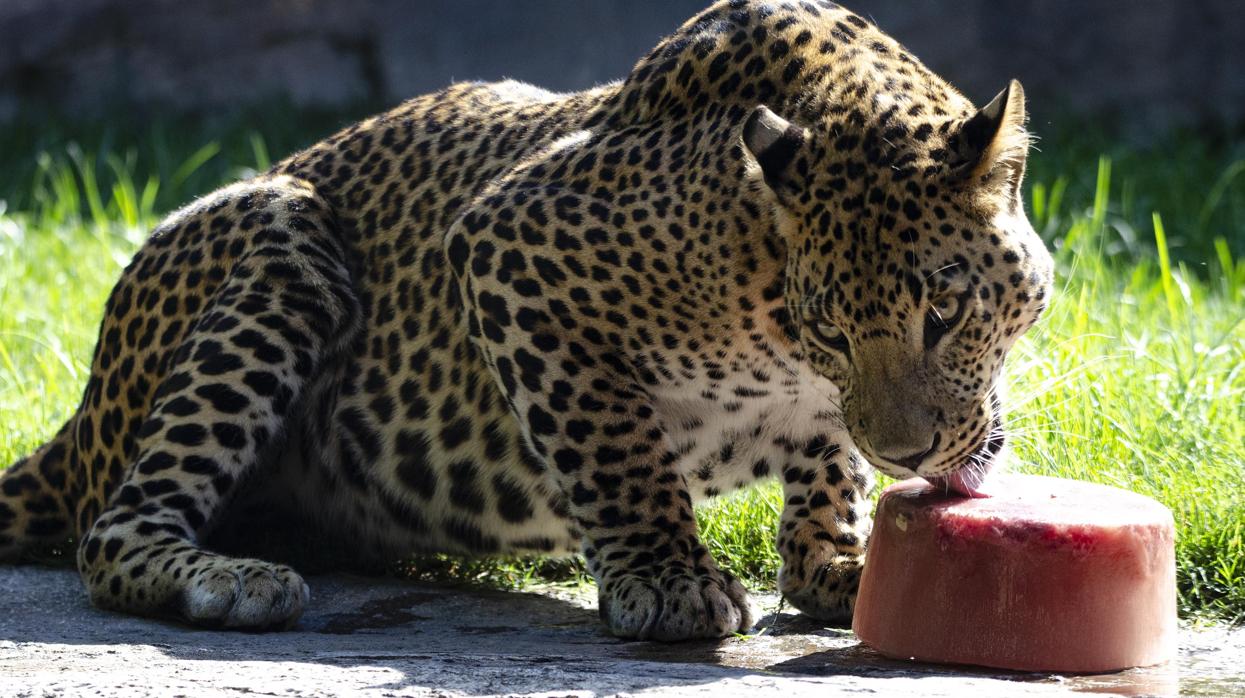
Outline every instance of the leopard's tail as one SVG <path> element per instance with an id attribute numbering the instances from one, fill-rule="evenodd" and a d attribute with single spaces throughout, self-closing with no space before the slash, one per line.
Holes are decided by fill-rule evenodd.
<path id="1" fill-rule="evenodd" d="M 75 461 L 73 436 L 75 419 L 71 419 L 52 439 L 37 449 L 29 456 L 0 471 L 0 561 L 15 561 L 29 551 L 66 542 L 72 535 L 75 500 L 72 494 L 75 478 L 71 469 Z"/>

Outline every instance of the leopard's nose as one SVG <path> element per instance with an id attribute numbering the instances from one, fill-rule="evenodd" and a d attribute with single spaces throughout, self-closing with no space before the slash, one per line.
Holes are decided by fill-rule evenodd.
<path id="1" fill-rule="evenodd" d="M 935 432 L 930 444 L 927 448 L 920 452 L 901 456 L 893 456 L 880 452 L 878 455 L 887 460 L 915 472 L 926 459 L 937 450 L 940 440 L 940 433 Z"/>

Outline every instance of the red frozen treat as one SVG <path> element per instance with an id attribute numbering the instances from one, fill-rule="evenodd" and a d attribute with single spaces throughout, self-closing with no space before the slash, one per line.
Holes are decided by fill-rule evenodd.
<path id="1" fill-rule="evenodd" d="M 863 642 L 889 657 L 943 663 L 973 664 L 1014 670 L 1089 673 L 1156 664 L 1175 658 L 1177 631 L 1173 519 L 1168 509 L 1147 497 L 1108 486 L 1040 476 L 996 475 L 984 489 L 985 498 L 964 498 L 916 479 L 891 485 L 881 495 L 855 611 L 853 629 Z"/>

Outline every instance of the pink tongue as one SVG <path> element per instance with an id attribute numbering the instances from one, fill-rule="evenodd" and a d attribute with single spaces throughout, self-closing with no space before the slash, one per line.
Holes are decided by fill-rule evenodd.
<path id="1" fill-rule="evenodd" d="M 986 498 L 991 496 L 980 489 L 986 475 L 973 468 L 961 468 L 946 476 L 926 476 L 926 480 L 937 489 L 950 490 L 967 497 L 976 498 Z"/>

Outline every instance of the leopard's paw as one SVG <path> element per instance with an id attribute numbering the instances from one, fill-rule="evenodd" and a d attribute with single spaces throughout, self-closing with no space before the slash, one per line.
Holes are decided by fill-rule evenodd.
<path id="1" fill-rule="evenodd" d="M 779 575 L 779 588 L 785 600 L 806 615 L 834 625 L 847 626 L 851 623 L 864 560 L 864 556 L 839 556 L 830 562 L 817 566 L 807 573 L 802 575 L 794 573 L 789 565 L 784 565 Z"/>
<path id="2" fill-rule="evenodd" d="M 626 574 L 610 581 L 600 591 L 600 615 L 611 633 L 619 637 L 643 640 L 676 641 L 700 638 L 719 638 L 746 631 L 754 625 L 757 613 L 744 587 L 731 575 L 715 570 L 700 574 L 684 570 L 662 574 L 655 578 Z"/>
<path id="3" fill-rule="evenodd" d="M 257 630 L 289 628 L 298 620 L 309 600 L 309 588 L 296 572 L 288 567 L 255 560 L 219 557 L 210 560 L 204 567 L 191 574 L 182 595 L 182 613 L 189 622 L 199 625 Z"/>

